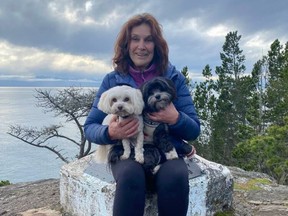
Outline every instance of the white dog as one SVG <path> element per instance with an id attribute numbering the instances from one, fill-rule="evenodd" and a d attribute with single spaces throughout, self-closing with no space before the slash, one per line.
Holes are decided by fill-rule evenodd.
<path id="1" fill-rule="evenodd" d="M 123 139 L 122 141 L 124 152 L 120 159 L 125 159 L 129 158 L 131 151 L 130 144 L 134 145 L 135 149 L 135 160 L 140 163 L 144 163 L 143 142 L 144 138 L 143 129 L 143 124 L 142 111 L 144 107 L 144 102 L 142 98 L 142 94 L 140 90 L 131 87 L 126 85 L 121 86 L 116 86 L 104 92 L 101 96 L 98 104 L 98 108 L 104 112 L 108 114 L 103 121 L 102 125 L 108 125 L 113 115 L 117 115 L 120 121 L 128 117 L 132 117 L 133 116 L 139 118 L 139 124 L 138 131 L 137 135 L 128 139 Z M 108 144 L 109 145 L 98 145 L 95 153 L 96 161 L 100 163 L 108 163 L 108 155 L 112 145 Z"/>

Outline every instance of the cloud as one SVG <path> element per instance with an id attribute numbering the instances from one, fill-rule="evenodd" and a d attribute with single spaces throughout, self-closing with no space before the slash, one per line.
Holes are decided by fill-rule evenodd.
<path id="1" fill-rule="evenodd" d="M 283 43 L 288 42 L 287 29 L 287 15 L 288 1 L 284 0 L 271 1 L 267 0 L 241 1 L 219 0 L 216 5 L 214 0 L 199 1 L 175 0 L 140 1 L 120 0 L 51 0 L 47 1 L 35 0 L 24 0 L 18 1 L 0 0 L 0 75 L 20 75 L 36 77 L 42 77 L 50 74 L 52 79 L 76 78 L 91 79 L 97 74 L 102 76 L 112 70 L 111 60 L 113 56 L 113 47 L 118 33 L 124 22 L 134 14 L 148 12 L 154 15 L 162 26 L 164 35 L 169 45 L 169 59 L 179 70 L 188 65 L 189 71 L 193 71 L 193 76 L 199 76 L 207 63 L 213 69 L 221 64 L 219 55 L 222 50 L 226 34 L 232 31 L 237 31 L 241 36 L 240 47 L 246 57 L 247 71 L 251 70 L 254 63 L 267 53 L 272 42 L 277 38 Z"/>
<path id="2" fill-rule="evenodd" d="M 226 36 L 227 34 L 228 32 L 229 34 L 229 27 L 226 26 L 222 24 L 221 24 L 214 26 L 207 30 L 206 34 L 210 37 L 214 38 L 215 37 L 220 37 L 222 38 Z"/>
<path id="3" fill-rule="evenodd" d="M 38 71 L 45 70 L 49 70 L 61 73 L 62 72 L 81 72 L 89 74 L 92 74 L 96 72 L 100 74 L 106 73 L 112 69 L 104 60 L 93 58 L 92 56 L 76 55 L 54 51 L 44 51 L 36 48 L 16 46 L 6 42 L 0 41 L 0 54 L 1 58 L 0 63 L 0 68 L 7 73 L 12 74 L 24 74 L 28 75 Z"/>

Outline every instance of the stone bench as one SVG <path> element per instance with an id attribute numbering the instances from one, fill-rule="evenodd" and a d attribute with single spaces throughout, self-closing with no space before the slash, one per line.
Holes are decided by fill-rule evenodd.
<path id="1" fill-rule="evenodd" d="M 93 158 L 92 154 L 81 159 L 63 166 L 60 172 L 60 201 L 64 211 L 76 216 L 111 216 L 115 190 L 115 182 L 109 170 L 106 165 L 96 163 Z M 208 216 L 227 209 L 230 209 L 232 205 L 233 185 L 233 178 L 228 168 L 219 164 L 207 160 L 195 154 L 194 158 L 186 161 L 189 171 L 189 186 L 190 184 L 188 216 Z M 152 194 L 147 194 L 144 216 L 157 216 L 157 196 Z"/>

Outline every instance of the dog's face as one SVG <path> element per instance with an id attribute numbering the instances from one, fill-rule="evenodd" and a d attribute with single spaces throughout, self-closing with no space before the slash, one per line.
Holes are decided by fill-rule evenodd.
<path id="1" fill-rule="evenodd" d="M 163 109 L 169 104 L 176 98 L 176 91 L 174 83 L 170 80 L 166 78 L 162 77 L 155 77 L 155 78 L 143 84 L 141 88 L 141 92 L 142 92 L 145 105 L 145 111 L 148 112 L 156 112 L 162 109 Z"/>
<path id="2" fill-rule="evenodd" d="M 126 117 L 133 114 L 139 115 L 141 114 L 144 107 L 144 103 L 142 98 L 142 94 L 140 90 L 133 88 L 129 86 L 124 85 L 122 86 L 116 86 L 104 92 L 101 96 L 98 104 L 98 108 L 104 112 L 108 114 L 115 114 L 122 117 Z"/>

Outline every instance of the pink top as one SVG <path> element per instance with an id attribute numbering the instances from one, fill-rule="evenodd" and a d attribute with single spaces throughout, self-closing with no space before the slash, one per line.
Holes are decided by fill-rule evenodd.
<path id="1" fill-rule="evenodd" d="M 153 78 L 160 75 L 160 74 L 156 67 L 156 64 L 152 64 L 149 68 L 143 71 L 139 71 L 134 69 L 134 68 L 130 66 L 129 69 L 129 73 L 132 77 L 138 87 L 139 87 L 145 82 L 152 79 Z"/>

